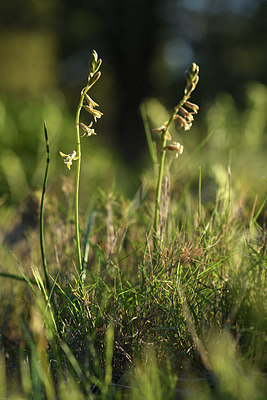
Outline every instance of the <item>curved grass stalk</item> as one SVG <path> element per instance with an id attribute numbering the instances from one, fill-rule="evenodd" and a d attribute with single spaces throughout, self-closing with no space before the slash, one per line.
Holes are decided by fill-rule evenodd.
<path id="1" fill-rule="evenodd" d="M 43 268 L 45 280 L 45 288 L 48 293 L 48 300 L 47 304 L 50 304 L 51 299 L 55 313 L 57 309 L 54 297 L 54 284 L 52 288 L 51 287 L 49 277 L 46 257 L 45 253 L 44 236 L 44 202 L 46 187 L 47 187 L 48 173 L 50 161 L 50 150 L 47 130 L 46 123 L 44 123 L 44 130 L 46 145 L 46 153 L 47 157 L 46 162 L 46 166 L 43 185 L 42 192 L 40 210 L 40 244 L 42 259 Z"/>
<path id="2" fill-rule="evenodd" d="M 50 161 L 50 150 L 46 123 L 44 123 L 44 130 L 46 145 L 46 156 L 47 154 L 46 162 L 46 166 L 43 185 L 42 192 L 40 211 L 40 243 L 42 259 L 43 268 L 46 286 L 47 289 L 49 293 L 51 289 L 50 284 L 48 272 L 47 263 L 45 252 L 44 237 L 44 200 L 47 183 L 48 176 L 48 172 Z"/>

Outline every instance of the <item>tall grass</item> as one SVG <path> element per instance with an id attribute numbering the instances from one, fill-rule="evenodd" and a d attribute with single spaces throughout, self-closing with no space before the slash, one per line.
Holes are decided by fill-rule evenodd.
<path id="1" fill-rule="evenodd" d="M 0 394 L 3 398 L 64 399 L 68 397 L 80 399 L 121 399 L 126 398 L 163 399 L 264 399 L 266 388 L 266 229 L 264 218 L 266 211 L 266 199 L 261 195 L 251 205 L 251 199 L 244 196 L 240 199 L 233 184 L 231 165 L 219 175 L 216 195 L 207 201 L 205 195 L 207 181 L 202 169 L 195 169 L 196 175 L 181 185 L 183 173 L 187 177 L 186 169 L 179 168 L 179 186 L 174 178 L 172 152 L 166 154 L 165 179 L 161 178 L 159 202 L 154 202 L 158 195 L 153 174 L 159 179 L 153 135 L 150 131 L 154 102 L 141 106 L 154 169 L 144 172 L 142 185 L 132 199 L 123 199 L 115 193 L 95 192 L 95 206 L 91 208 L 89 217 L 80 219 L 78 233 L 82 239 L 84 251 L 77 254 L 77 221 L 73 213 L 73 201 L 64 206 L 52 195 L 45 195 L 46 191 L 50 150 L 48 143 L 49 125 L 46 131 L 47 159 L 41 204 L 41 256 L 33 255 L 30 269 L 28 258 L 19 260 L 20 274 L 9 267 L 13 263 L 7 255 L 0 273 L 2 284 L 1 315 Z M 195 147 L 194 158 L 187 165 L 198 159 L 198 154 L 207 152 L 211 133 Z M 161 219 L 161 245 L 156 247 L 153 232 L 159 228 L 160 212 L 165 219 Z M 32 247 L 38 246 L 38 238 L 34 230 L 30 235 Z M 78 109 L 81 110 L 86 93 L 83 89 Z M 77 197 L 77 177 L 76 186 L 71 193 Z M 166 136 L 168 125 L 161 133 Z M 93 53 L 93 61 L 97 63 L 98 59 Z M 78 116 L 75 124 L 81 124 Z M 9 290 L 13 296 L 6 296 Z"/>

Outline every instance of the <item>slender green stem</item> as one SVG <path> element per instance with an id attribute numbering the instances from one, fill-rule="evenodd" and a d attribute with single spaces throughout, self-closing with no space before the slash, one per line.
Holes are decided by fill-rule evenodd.
<path id="1" fill-rule="evenodd" d="M 201 178 L 202 180 L 201 171 L 201 167 L 199 167 L 199 191 L 198 195 L 199 193 L 198 204 L 198 224 L 200 227 L 201 219 L 201 206 L 202 202 L 201 195 L 201 183 L 202 185 Z"/>
<path id="2" fill-rule="evenodd" d="M 77 151 L 77 158 L 78 156 L 77 165 L 76 175 L 75 190 L 75 224 L 76 246 L 78 262 L 78 268 L 81 281 L 82 285 L 83 285 L 85 278 L 85 270 L 83 267 L 81 251 L 80 243 L 79 226 L 79 186 L 80 180 L 81 158 L 81 149 L 80 132 L 79 127 L 80 115 L 85 95 L 90 88 L 89 83 L 83 90 L 81 94 L 80 101 L 77 108 L 75 123 L 76 123 L 76 129 Z"/>
<path id="3" fill-rule="evenodd" d="M 87 84 L 85 88 L 81 91 L 81 95 L 79 103 L 77 109 L 75 123 L 76 132 L 77 150 L 77 157 L 74 158 L 77 160 L 76 180 L 75 185 L 75 224 L 76 246 L 78 262 L 79 280 L 82 290 L 84 285 L 85 277 L 86 270 L 85 269 L 86 264 L 82 260 L 81 248 L 80 243 L 79 220 L 79 189 L 80 181 L 81 159 L 82 154 L 81 153 L 80 126 L 80 118 L 81 110 L 83 106 L 84 99 L 88 91 L 96 82 L 99 78 L 101 74 L 99 70 L 102 60 L 97 58 L 99 57 L 94 49 L 92 55 L 92 59 L 89 66 L 89 74 Z M 100 117 L 102 114 L 100 112 Z"/>
<path id="4" fill-rule="evenodd" d="M 154 231 L 156 236 L 157 236 L 158 227 L 159 219 L 160 203 L 161 195 L 161 191 L 163 175 L 165 158 L 166 152 L 165 148 L 166 144 L 166 140 L 165 135 L 164 135 L 161 140 L 161 154 L 159 168 L 157 185 L 156 189 L 155 204 L 154 227 Z"/>
<path id="5" fill-rule="evenodd" d="M 198 75 L 199 67 L 193 62 L 190 71 L 187 75 L 187 83 L 182 100 L 178 104 L 174 109 L 168 121 L 164 125 L 163 131 L 161 131 L 161 142 L 159 170 L 158 175 L 158 179 L 156 188 L 155 203 L 155 207 L 154 222 L 153 226 L 154 230 L 154 248 L 158 247 L 158 228 L 160 212 L 161 191 L 163 178 L 164 166 L 166 151 L 166 147 L 168 132 L 168 128 L 175 116 L 190 97 L 191 93 L 195 88 L 197 84 L 199 79 Z"/>
<path id="6" fill-rule="evenodd" d="M 159 167 L 158 178 L 156 189 L 155 204 L 154 223 L 153 228 L 154 226 L 154 247 L 157 245 L 158 241 L 158 229 L 160 209 L 161 192 L 163 176 L 165 159 L 166 151 L 167 135 L 167 131 L 169 126 L 172 121 L 174 116 L 178 113 L 179 110 L 188 99 L 189 95 L 184 95 L 183 99 L 180 102 L 174 109 L 165 127 L 164 131 L 162 135 L 161 144 L 161 151 Z"/>

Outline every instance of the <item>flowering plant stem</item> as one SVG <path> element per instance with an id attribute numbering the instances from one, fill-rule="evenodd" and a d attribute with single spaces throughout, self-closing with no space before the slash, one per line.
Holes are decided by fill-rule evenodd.
<path id="1" fill-rule="evenodd" d="M 91 99 L 87 94 L 89 90 L 97 81 L 100 77 L 101 73 L 99 69 L 103 60 L 98 59 L 98 55 L 94 49 L 92 53 L 92 58 L 89 65 L 89 74 L 86 87 L 82 89 L 79 103 L 77 108 L 75 121 L 77 152 L 74 150 L 69 154 L 60 153 L 65 159 L 65 163 L 70 170 L 73 160 L 77 160 L 76 178 L 75 185 L 75 225 L 76 247 L 78 263 L 79 280 L 82 288 L 83 288 L 86 275 L 86 265 L 82 258 L 80 242 L 79 219 L 79 189 L 80 181 L 81 159 L 81 136 L 87 136 L 96 135 L 95 131 L 91 127 L 93 123 L 92 121 L 87 127 L 84 123 L 80 122 L 80 116 L 82 108 L 86 109 L 92 117 L 93 116 L 95 121 L 103 115 L 100 111 L 95 109 L 99 105 Z M 83 131 L 84 134 L 80 135 L 80 127 Z M 83 104 L 86 98 L 88 105 Z"/>
<path id="2" fill-rule="evenodd" d="M 159 167 L 158 177 L 156 189 L 155 203 L 154 224 L 154 226 L 153 224 L 156 239 L 155 239 L 157 244 L 158 227 L 160 210 L 161 190 L 163 177 L 165 158 L 166 153 L 167 135 L 167 131 L 169 126 L 172 121 L 174 116 L 178 113 L 179 110 L 187 100 L 187 96 L 185 94 L 183 98 L 180 102 L 174 109 L 173 112 L 168 121 L 167 124 L 164 125 L 164 129 L 163 133 L 161 137 L 161 153 Z"/>
<path id="3" fill-rule="evenodd" d="M 82 259 L 80 243 L 79 226 L 79 186 L 80 180 L 81 158 L 81 145 L 80 132 L 79 127 L 80 115 L 84 100 L 85 95 L 89 89 L 89 83 L 81 94 L 80 101 L 77 108 L 75 124 L 76 129 L 77 151 L 77 168 L 76 172 L 75 191 L 75 228 L 76 244 L 76 248 L 78 261 L 78 265 L 79 275 L 81 280 L 82 286 L 85 279 L 85 270 L 83 266 Z"/>
<path id="4" fill-rule="evenodd" d="M 168 121 L 164 123 L 162 127 L 155 131 L 160 131 L 161 135 L 160 155 L 160 159 L 158 173 L 158 177 L 156 189 L 155 200 L 154 221 L 153 225 L 154 231 L 154 248 L 157 249 L 159 242 L 159 235 L 158 230 L 160 213 L 160 209 L 161 193 L 164 170 L 165 158 L 167 149 L 174 151 L 178 151 L 181 155 L 182 151 L 182 146 L 175 142 L 171 146 L 167 146 L 167 142 L 170 138 L 170 133 L 169 135 L 168 129 L 172 121 L 177 119 L 180 124 L 185 130 L 189 130 L 192 124 L 193 118 L 192 113 L 197 113 L 198 106 L 188 102 L 188 98 L 189 99 L 192 92 L 195 88 L 199 80 L 198 76 L 199 68 L 195 63 L 193 63 L 187 76 L 187 84 L 184 91 L 184 95 L 182 99 L 174 109 Z M 182 107 L 186 104 L 189 108 L 193 108 L 193 111 L 189 112 Z M 179 111 L 183 112 L 183 117 L 179 115 Z"/>

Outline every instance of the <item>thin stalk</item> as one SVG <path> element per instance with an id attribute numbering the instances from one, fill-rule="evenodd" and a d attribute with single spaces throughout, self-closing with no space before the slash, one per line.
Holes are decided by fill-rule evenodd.
<path id="1" fill-rule="evenodd" d="M 180 102 L 174 109 L 165 127 L 164 131 L 162 135 L 161 144 L 161 153 L 158 174 L 158 179 L 156 189 L 155 204 L 154 223 L 153 228 L 154 226 L 154 247 L 158 242 L 158 228 L 160 209 L 161 192 L 163 176 L 165 159 L 166 151 L 167 136 L 167 132 L 168 128 L 174 117 L 178 112 L 179 110 L 184 104 L 188 99 L 189 95 L 184 95 L 183 99 Z"/>
<path id="2" fill-rule="evenodd" d="M 199 167 L 199 188 L 198 209 L 198 224 L 200 227 L 201 219 L 201 206 L 202 202 L 201 193 L 202 178 L 201 171 L 201 167 Z"/>
<path id="3" fill-rule="evenodd" d="M 199 67 L 193 62 L 189 73 L 187 73 L 187 82 L 183 98 L 174 109 L 168 121 L 163 125 L 163 131 L 160 127 L 161 133 L 161 138 L 160 161 L 159 166 L 158 179 L 156 188 L 155 203 L 155 207 L 154 222 L 153 226 L 154 230 L 154 248 L 156 248 L 158 244 L 159 240 L 158 235 L 158 229 L 160 210 L 161 192 L 163 176 L 166 151 L 166 147 L 168 132 L 168 128 L 171 123 L 174 120 L 176 113 L 178 117 L 178 113 L 181 108 L 188 100 L 192 92 L 195 88 L 199 79 L 198 75 Z M 186 104 L 192 109 L 195 114 L 198 110 L 198 106 L 191 103 L 190 105 Z M 188 125 L 186 129 L 190 129 L 192 122 L 189 127 Z"/>
<path id="4" fill-rule="evenodd" d="M 78 268 L 81 282 L 83 286 L 85 279 L 85 265 L 82 261 L 81 249 L 80 245 L 79 224 L 79 188 L 80 180 L 81 158 L 81 148 L 80 131 L 79 127 L 80 115 L 84 100 L 86 94 L 90 88 L 90 78 L 86 87 L 82 90 L 80 100 L 77 109 L 75 122 L 76 130 L 77 152 L 77 158 L 78 156 L 77 163 L 76 177 L 75 188 L 75 224 L 76 246 L 78 262 Z"/>
<path id="5" fill-rule="evenodd" d="M 84 240 L 83 255 L 83 275 L 85 275 L 86 267 L 88 259 L 89 247 L 89 240 L 91 229 L 93 223 L 94 217 L 94 212 L 92 212 L 89 218 L 88 222 L 85 236 Z"/>
<path id="6" fill-rule="evenodd" d="M 69 170 L 73 160 L 77 160 L 77 164 L 75 186 L 75 194 L 74 198 L 75 202 L 75 226 L 76 248 L 78 265 L 79 283 L 82 289 L 83 289 L 85 278 L 85 271 L 86 263 L 82 262 L 82 257 L 80 241 L 79 216 L 79 190 L 80 182 L 81 160 L 82 155 L 81 152 L 81 141 L 80 128 L 81 126 L 84 132 L 82 136 L 91 136 L 92 133 L 95 134 L 94 129 L 90 129 L 92 121 L 88 127 L 84 123 L 80 123 L 80 116 L 82 108 L 84 105 L 84 100 L 87 95 L 88 90 L 95 84 L 102 74 L 99 70 L 102 60 L 98 58 L 98 53 L 94 49 L 92 52 L 92 58 L 89 65 L 89 74 L 86 87 L 82 89 L 79 103 L 77 107 L 75 120 L 76 142 L 76 150 L 73 150 L 70 154 L 66 154 L 59 152 L 61 156 L 65 158 L 64 162 Z M 93 115 L 96 123 L 96 118 L 100 118 L 102 114 L 99 110 L 92 109 L 94 106 L 98 106 L 98 104 L 91 100 L 89 96 L 87 98 L 88 106 L 86 106 L 86 110 Z"/>
<path id="7" fill-rule="evenodd" d="M 48 173 L 50 161 L 50 150 L 47 130 L 46 123 L 44 123 L 44 130 L 46 145 L 46 153 L 47 157 L 46 162 L 46 166 L 43 185 L 42 191 L 40 211 L 40 244 L 42 259 L 43 268 L 45 280 L 45 285 L 46 289 L 48 292 L 49 304 L 51 299 L 55 313 L 57 309 L 54 297 L 53 289 L 53 287 L 51 291 L 51 287 L 49 277 L 46 257 L 45 253 L 44 236 L 44 201 L 47 184 L 48 177 Z"/>
<path id="8" fill-rule="evenodd" d="M 163 175 L 165 158 L 166 152 L 165 148 L 166 146 L 166 139 L 165 134 L 164 134 L 161 140 L 161 154 L 159 168 L 157 185 L 156 190 L 155 205 L 154 226 L 154 231 L 156 236 L 157 236 L 158 230 L 159 216 L 160 206 L 161 192 Z"/>

